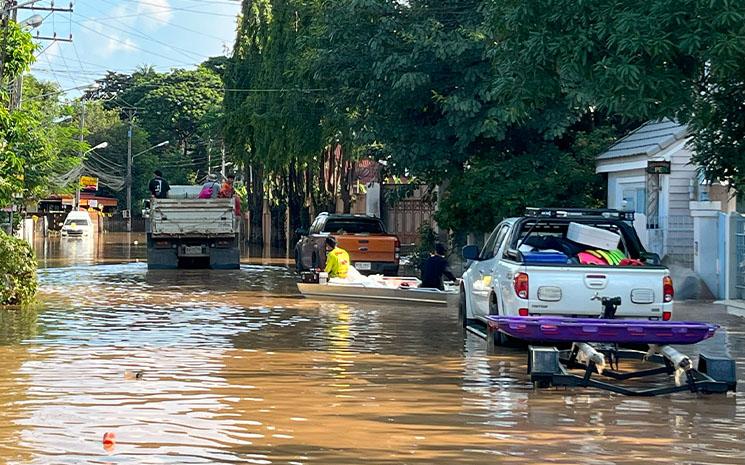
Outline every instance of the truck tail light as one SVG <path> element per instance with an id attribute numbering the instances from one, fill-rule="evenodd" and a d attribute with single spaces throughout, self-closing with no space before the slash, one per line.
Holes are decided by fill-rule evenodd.
<path id="1" fill-rule="evenodd" d="M 514 278 L 513 283 L 514 289 L 516 294 L 518 298 L 524 299 L 528 299 L 529 295 L 529 276 L 525 273 L 517 273 Z"/>
<path id="2" fill-rule="evenodd" d="M 400 243 L 398 239 L 396 239 L 394 245 L 394 258 L 397 262 L 400 258 Z"/>
<path id="3" fill-rule="evenodd" d="M 663 300 L 666 304 L 672 301 L 674 297 L 674 290 L 672 278 L 669 276 L 665 276 L 663 279 Z"/>

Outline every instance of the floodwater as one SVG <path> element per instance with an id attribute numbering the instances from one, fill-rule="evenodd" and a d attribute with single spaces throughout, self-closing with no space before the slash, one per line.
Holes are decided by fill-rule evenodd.
<path id="1" fill-rule="evenodd" d="M 737 356 L 740 387 L 728 395 L 679 394 L 654 398 L 632 398 L 584 389 L 533 390 L 526 374 L 526 352 L 512 349 L 488 356 L 483 341 L 458 330 L 455 310 L 366 303 L 334 303 L 298 298 L 292 272 L 270 257 L 248 258 L 240 271 L 147 271 L 142 246 L 130 246 L 133 238 L 110 235 L 91 245 L 79 240 L 50 239 L 36 246 L 40 259 L 41 303 L 36 310 L 0 311 L 0 462 L 7 464 L 443 464 L 466 463 L 543 464 L 745 464 L 745 317 L 715 305 L 679 304 L 678 316 L 719 321 L 725 328 L 697 349 Z M 116 443 L 103 447 L 102 436 L 115 432 Z"/>

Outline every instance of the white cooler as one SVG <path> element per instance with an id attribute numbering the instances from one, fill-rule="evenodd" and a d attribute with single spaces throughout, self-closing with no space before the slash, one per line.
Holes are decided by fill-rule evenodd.
<path id="1" fill-rule="evenodd" d="M 620 235 L 607 230 L 577 223 L 571 222 L 568 227 L 567 236 L 568 239 L 581 244 L 600 249 L 607 250 L 617 249 L 620 241 Z"/>

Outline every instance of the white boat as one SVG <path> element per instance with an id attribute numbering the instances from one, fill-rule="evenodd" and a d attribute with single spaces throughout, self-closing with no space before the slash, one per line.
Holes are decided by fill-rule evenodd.
<path id="1" fill-rule="evenodd" d="M 418 287 L 419 280 L 415 278 L 387 278 L 382 278 L 382 282 L 372 286 L 368 283 L 353 282 L 345 283 L 336 281 L 324 284 L 310 283 L 298 283 L 299 291 L 305 296 L 355 300 L 393 301 L 415 303 L 439 305 L 446 305 L 457 300 L 457 287 L 448 288 L 444 291 L 433 288 L 422 288 Z"/>

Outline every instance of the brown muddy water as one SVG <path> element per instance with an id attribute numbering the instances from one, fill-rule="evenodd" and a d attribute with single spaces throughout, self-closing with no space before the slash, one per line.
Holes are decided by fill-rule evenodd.
<path id="1" fill-rule="evenodd" d="M 534 390 L 526 377 L 526 352 L 514 349 L 487 356 L 483 340 L 461 334 L 454 309 L 359 303 L 334 303 L 299 298 L 291 271 L 270 256 L 248 257 L 240 271 L 147 271 L 143 246 L 129 246 L 131 239 L 111 235 L 91 244 L 51 239 L 36 246 L 40 259 L 41 303 L 36 310 L 0 311 L 0 464 L 442 464 L 465 463 L 544 464 L 745 464 L 745 316 L 716 305 L 679 304 L 677 317 L 717 321 L 725 327 L 714 338 L 692 349 L 737 356 L 740 386 L 737 393 L 704 396 L 686 393 L 654 398 L 631 398 L 590 390 Z M 106 432 L 116 433 L 115 445 L 104 448 L 102 438 Z"/>

